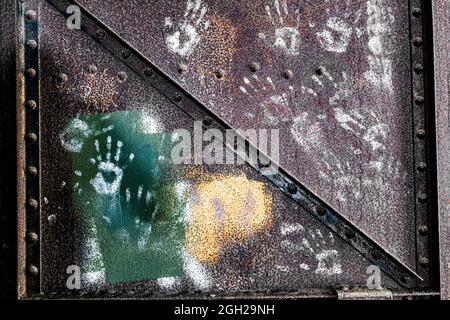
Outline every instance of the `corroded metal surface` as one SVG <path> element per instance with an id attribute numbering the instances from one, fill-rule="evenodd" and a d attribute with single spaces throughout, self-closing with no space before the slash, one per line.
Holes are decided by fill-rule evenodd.
<path id="1" fill-rule="evenodd" d="M 413 178 L 410 73 L 410 54 L 407 1 L 257 1 L 246 2 L 186 1 L 148 3 L 144 1 L 130 1 L 126 2 L 85 0 L 80 2 L 214 111 L 237 128 L 280 128 L 283 154 L 280 164 L 410 266 L 415 268 L 414 231 L 414 189 Z"/>
<path id="2" fill-rule="evenodd" d="M 450 51 L 448 36 L 450 32 L 450 3 L 447 1 L 438 1 L 433 2 L 434 37 L 435 63 L 436 109 L 437 140 L 438 158 L 439 201 L 440 235 L 440 273 L 441 295 L 442 299 L 450 299 L 450 202 L 450 192 L 449 177 L 450 169 L 449 162 L 450 146 L 448 138 L 450 135 L 450 102 L 449 97 L 450 85 L 449 81 L 450 63 L 449 59 Z"/>
<path id="3" fill-rule="evenodd" d="M 300 288 L 326 287 L 343 284 L 365 285 L 367 262 L 289 199 L 255 172 L 245 166 L 228 168 L 216 167 L 190 168 L 183 177 L 198 197 L 189 196 L 191 219 L 187 227 L 187 253 L 183 255 L 182 275 L 174 277 L 165 277 L 136 283 L 150 291 L 178 292 L 200 290 L 210 291 L 259 290 L 279 290 L 288 291 Z M 74 202 L 74 194 L 86 192 L 76 186 L 76 179 L 88 173 L 78 171 L 70 155 L 84 149 L 79 140 L 67 140 L 68 126 L 73 120 L 100 113 L 107 115 L 126 110 L 140 110 L 147 113 L 147 126 L 158 132 L 167 132 L 181 128 L 192 129 L 192 121 L 121 63 L 102 49 L 85 34 L 64 28 L 65 19 L 45 3 L 41 12 L 41 41 L 46 43 L 41 53 L 42 82 L 41 86 L 42 98 L 42 193 L 43 199 L 42 236 L 42 288 L 45 293 L 65 290 L 67 276 L 66 269 L 69 265 L 86 265 L 86 253 L 95 252 L 83 216 Z M 103 286 L 102 266 L 93 264 L 98 268 L 90 270 L 98 276 L 82 280 L 85 288 Z M 235 216 L 246 207 L 246 202 L 255 203 L 246 226 Z M 225 206 L 224 210 L 216 209 L 225 221 L 219 229 L 221 219 L 211 213 L 207 206 L 210 200 Z M 383 276 L 383 285 L 392 288 L 397 286 L 388 278 Z M 245 201 L 239 198 L 246 189 L 253 201 Z M 115 284 L 115 290 L 134 288 L 129 284 Z M 221 244 L 215 242 L 217 236 L 223 237 Z"/>

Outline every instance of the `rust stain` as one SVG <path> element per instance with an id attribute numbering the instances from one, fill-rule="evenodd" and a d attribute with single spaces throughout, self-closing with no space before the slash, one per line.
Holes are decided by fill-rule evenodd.
<path id="1" fill-rule="evenodd" d="M 228 247 L 248 239 L 255 234 L 271 227 L 272 223 L 272 198 L 265 190 L 264 183 L 248 180 L 244 174 L 231 176 L 217 174 L 209 177 L 210 179 L 200 182 L 192 189 L 190 203 L 190 217 L 186 233 L 186 249 L 202 263 L 213 263 L 217 262 L 222 251 Z"/>
<path id="2" fill-rule="evenodd" d="M 80 88 L 80 94 L 83 102 L 88 108 L 98 110 L 104 112 L 108 111 L 110 107 L 115 105 L 116 98 L 119 84 L 119 80 L 115 76 L 109 75 L 106 69 L 101 72 L 99 72 L 92 74 L 87 74 L 82 81 Z"/>

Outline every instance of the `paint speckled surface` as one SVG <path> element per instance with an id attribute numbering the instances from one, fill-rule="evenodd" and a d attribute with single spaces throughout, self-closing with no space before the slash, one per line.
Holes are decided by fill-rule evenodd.
<path id="1" fill-rule="evenodd" d="M 414 212 L 410 75 L 408 1 L 381 0 L 351 1 L 294 1 L 286 0 L 229 1 L 181 0 L 172 2 L 135 0 L 126 2 L 114 1 L 80 0 L 81 3 L 206 105 L 237 128 L 279 128 L 282 154 L 281 164 L 302 182 L 403 261 L 414 268 Z"/>
<path id="2" fill-rule="evenodd" d="M 113 284 L 105 282 L 101 275 L 102 264 L 96 264 L 100 273 L 83 280 L 83 288 L 95 290 L 102 287 L 111 287 L 128 290 L 138 286 L 157 292 L 189 292 L 201 290 L 209 292 L 230 292 L 246 290 L 271 290 L 288 291 L 303 288 L 327 288 L 340 285 L 365 285 L 367 277 L 366 272 L 370 263 L 289 199 L 252 169 L 245 166 L 185 166 L 180 169 L 178 192 L 186 197 L 186 226 L 188 243 L 182 253 L 182 274 L 128 283 Z M 149 115 L 146 127 L 153 133 L 169 132 L 182 127 L 193 131 L 193 122 L 145 83 L 81 32 L 65 29 L 65 19 L 44 3 L 41 12 L 41 43 L 45 43 L 41 50 L 42 80 L 41 86 L 42 146 L 41 160 L 42 192 L 42 292 L 47 293 L 64 291 L 67 278 L 66 268 L 70 265 L 82 265 L 86 262 L 85 249 L 94 254 L 94 258 L 102 259 L 92 240 L 95 236 L 86 231 L 80 208 L 75 205 L 72 187 L 79 176 L 70 159 L 70 153 L 80 151 L 79 140 L 62 139 L 71 120 L 97 114 L 134 110 Z M 386 276 L 382 277 L 383 284 L 390 288 L 398 287 Z M 215 237 L 223 238 L 220 245 L 214 245 Z M 112 87 L 106 92 L 102 91 L 106 83 Z M 63 72 L 68 78 L 58 77 Z M 213 240 L 211 247 L 204 245 Z M 209 208 L 211 200 L 214 208 Z M 85 154 L 88 161 L 91 155 Z M 209 226 L 202 225 L 205 220 Z M 83 139 L 83 134 L 76 136 Z M 124 81 L 123 72 L 127 75 Z"/>

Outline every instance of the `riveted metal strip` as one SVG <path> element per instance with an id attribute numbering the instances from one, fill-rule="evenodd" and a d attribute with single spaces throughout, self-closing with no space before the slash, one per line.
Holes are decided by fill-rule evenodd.
<path id="1" fill-rule="evenodd" d="M 18 240 L 25 243 L 25 257 L 23 266 L 25 275 L 25 290 L 27 296 L 40 293 L 40 174 L 40 145 L 39 136 L 40 130 L 39 93 L 40 89 L 39 82 L 40 77 L 39 70 L 39 35 L 38 31 L 39 17 L 39 0 L 31 0 L 27 1 L 18 1 L 18 10 L 19 28 L 23 28 L 18 33 L 19 37 L 18 44 L 21 48 L 20 52 L 23 56 L 19 58 L 23 65 L 18 71 L 22 80 L 22 90 L 23 96 L 18 107 L 24 109 L 18 113 L 22 118 L 17 120 L 22 128 L 21 133 L 18 137 L 19 141 L 24 147 L 21 151 L 24 155 L 24 159 L 19 165 L 19 177 L 23 178 L 25 189 L 23 193 L 22 201 L 20 205 L 24 207 L 24 224 L 23 233 L 19 233 L 19 237 L 25 238 Z"/>
<path id="2" fill-rule="evenodd" d="M 378 244 L 349 221 L 342 216 L 338 212 L 296 180 L 281 167 L 276 174 L 267 174 L 267 166 L 261 164 L 271 163 L 270 159 L 259 151 L 249 142 L 237 133 L 238 139 L 245 140 L 245 148 L 241 150 L 237 149 L 235 145 L 226 145 L 240 156 L 245 158 L 255 150 L 259 153 L 259 162 L 248 162 L 252 167 L 265 176 L 289 197 L 304 207 L 316 218 L 336 233 L 358 251 L 388 274 L 400 284 L 408 288 L 415 287 L 417 279 L 421 281 L 421 277 Z M 232 128 L 228 123 L 210 111 L 191 95 L 179 86 L 139 52 L 107 27 L 94 16 L 74 1 L 62 0 L 46 0 L 65 16 L 67 7 L 74 4 L 79 6 L 81 10 L 81 25 L 82 29 L 109 52 L 146 80 L 157 90 L 194 120 L 203 121 L 204 128 L 210 128 L 219 129 L 224 135 L 226 129 Z"/>
<path id="3" fill-rule="evenodd" d="M 418 287 L 427 287 L 430 283 L 430 273 L 432 260 L 430 246 L 431 245 L 430 236 L 431 222 L 430 224 L 431 205 L 433 193 L 431 191 L 432 184 L 430 180 L 430 168 L 432 164 L 429 142 L 433 134 L 432 126 L 428 119 L 432 119 L 426 115 L 431 112 L 433 108 L 433 101 L 427 90 L 424 82 L 428 74 L 432 73 L 432 65 L 428 59 L 425 59 L 425 46 L 432 43 L 432 39 L 428 37 L 425 26 L 429 19 L 426 1 L 420 0 L 410 0 L 410 23 L 411 57 L 411 66 L 412 110 L 414 131 L 413 142 L 414 151 L 415 187 L 416 247 L 416 258 L 417 272 L 424 280 L 418 283 Z"/>

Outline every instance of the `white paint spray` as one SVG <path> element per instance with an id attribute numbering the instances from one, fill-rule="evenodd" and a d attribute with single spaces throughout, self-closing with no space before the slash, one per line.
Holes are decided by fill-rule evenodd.
<path id="1" fill-rule="evenodd" d="M 168 17 L 165 18 L 165 26 L 166 30 L 165 43 L 170 51 L 181 56 L 190 56 L 198 46 L 201 40 L 203 33 L 208 29 L 210 22 L 204 18 L 208 10 L 207 6 L 202 4 L 202 0 L 187 0 L 185 12 L 180 20 L 176 22 L 172 22 L 172 18 Z"/>
<path id="2" fill-rule="evenodd" d="M 298 30 L 300 16 L 299 9 L 296 9 L 293 14 L 294 18 L 290 17 L 290 15 L 287 0 L 273 0 L 272 6 L 266 5 L 264 9 L 269 20 L 274 27 L 274 34 L 269 36 L 263 33 L 259 33 L 259 38 L 268 41 L 273 48 L 283 51 L 286 55 L 295 56 L 299 54 L 301 41 L 300 34 Z"/>
<path id="3" fill-rule="evenodd" d="M 243 85 L 239 86 L 240 91 L 252 99 L 256 99 L 259 101 L 259 105 L 263 112 L 264 117 L 263 121 L 270 126 L 277 126 L 283 123 L 290 121 L 292 118 L 293 113 L 290 104 L 293 89 L 295 88 L 290 87 L 289 91 L 284 91 L 276 86 L 270 77 L 261 78 L 254 74 L 250 79 L 246 77 L 243 78 Z"/>
<path id="4" fill-rule="evenodd" d="M 329 231 L 328 238 L 324 237 L 322 233 L 319 229 L 313 230 L 306 230 L 300 223 L 283 223 L 280 227 L 280 232 L 283 237 L 281 244 L 282 247 L 287 250 L 295 253 L 302 252 L 306 255 L 314 258 L 317 264 L 314 273 L 325 276 L 331 276 L 343 273 L 342 270 L 339 254 L 337 250 L 330 248 L 334 243 L 334 239 L 333 234 Z M 299 268 L 306 271 L 310 270 L 311 268 L 309 264 L 303 262 L 299 264 Z M 296 240 L 299 238 L 294 238 L 295 235 L 300 236 L 300 241 Z"/>
<path id="5" fill-rule="evenodd" d="M 326 24 L 322 31 L 317 33 L 316 36 L 323 49 L 330 52 L 342 53 L 347 51 L 347 49 L 353 33 L 352 27 L 347 24 L 344 20 L 338 17 L 329 17 Z"/>
<path id="6" fill-rule="evenodd" d="M 367 57 L 369 68 L 365 73 L 365 77 L 370 83 L 378 88 L 385 88 L 389 93 L 393 94 L 392 71 L 392 64 L 391 53 L 386 49 L 390 36 L 393 36 L 391 26 L 394 21 L 392 10 L 384 0 L 369 0 L 367 3 L 367 13 L 368 17 L 367 22 L 367 32 L 369 37 L 368 48 L 370 53 Z"/>

